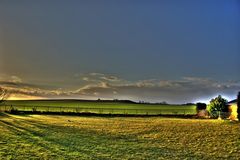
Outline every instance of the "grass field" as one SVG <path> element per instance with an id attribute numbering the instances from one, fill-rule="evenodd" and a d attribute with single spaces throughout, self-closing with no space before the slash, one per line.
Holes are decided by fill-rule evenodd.
<path id="1" fill-rule="evenodd" d="M 0 114 L 0 159 L 92 159 L 182 159 L 239 159 L 240 151 L 240 127 L 239 123 L 234 123 L 229 121 L 211 120 L 181 119 L 153 118 L 125 118 L 117 117 L 113 118 L 95 117 L 62 116 L 32 115 L 20 116 L 5 114 Z"/>
<path id="2" fill-rule="evenodd" d="M 86 101 L 68 100 L 45 100 L 43 101 L 39 100 L 31 101 L 23 100 L 21 101 L 6 101 L 5 104 L 6 106 L 10 107 L 11 105 L 20 110 L 32 110 L 33 107 L 36 107 L 38 111 L 39 110 L 59 111 L 72 112 L 82 112 L 105 113 L 113 113 L 120 114 L 124 113 L 131 114 L 186 114 L 196 114 L 196 106 L 194 105 L 170 105 L 142 104 L 132 103 L 114 102 L 112 101 L 108 102 Z"/>

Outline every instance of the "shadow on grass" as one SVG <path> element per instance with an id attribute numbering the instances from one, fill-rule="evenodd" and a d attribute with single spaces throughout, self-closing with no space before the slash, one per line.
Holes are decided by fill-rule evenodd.
<path id="1" fill-rule="evenodd" d="M 124 135 L 124 136 L 109 134 L 91 129 L 75 128 L 76 127 L 48 124 L 47 124 L 33 120 L 27 120 L 15 118 L 8 115 L 11 121 L 5 120 L 0 119 L 0 123 L 6 127 L 10 131 L 20 137 L 25 141 L 37 147 L 41 147 L 50 152 L 56 156 L 68 158 L 84 157 L 90 159 L 118 158 L 120 159 L 122 158 L 129 159 L 131 155 L 136 159 L 147 158 L 150 156 L 154 159 L 161 158 L 173 158 L 175 154 L 175 156 L 183 158 L 186 156 L 183 152 L 173 148 L 167 147 L 150 145 L 157 142 L 149 140 L 140 140 L 135 136 Z M 186 152 L 196 159 L 200 159 L 204 157 L 195 154 L 185 148 Z M 145 143 L 149 145 L 150 146 L 146 146 Z"/>
<path id="2" fill-rule="evenodd" d="M 62 136 L 59 137 L 57 133 L 66 132 L 66 127 L 60 126 L 48 125 L 41 123 L 31 122 L 24 120 L 16 120 L 12 121 L 0 120 L 0 124 L 5 127 L 16 136 L 20 136 L 22 140 L 26 141 L 29 144 L 31 144 L 37 147 L 41 147 L 55 155 L 61 157 L 61 158 L 68 157 L 85 157 L 90 158 L 95 156 L 94 151 L 89 149 L 93 147 L 99 143 L 96 143 L 91 146 L 91 136 L 88 134 L 86 134 L 86 131 L 82 131 L 82 135 L 81 135 L 76 138 L 81 139 L 85 139 L 85 143 L 72 144 L 71 140 L 73 139 L 74 141 L 74 133 L 78 133 L 76 129 L 68 129 L 69 135 L 69 137 L 62 137 L 64 139 L 58 139 Z M 69 154 L 74 153 L 76 154 L 78 151 L 78 155 L 71 155 Z M 81 146 L 82 144 L 82 148 L 79 148 L 79 144 Z M 26 124 L 30 125 L 32 126 L 26 126 Z M 44 133 L 39 132 L 42 130 Z M 88 149 L 86 149 L 86 145 Z"/>
<path id="3" fill-rule="evenodd" d="M 7 112 L 8 113 L 18 115 L 26 115 L 24 116 L 36 114 L 39 115 L 64 115 L 75 116 L 79 116 L 98 117 L 157 117 L 174 118 L 182 118 L 191 119 L 195 119 L 197 118 L 196 115 L 190 114 L 151 114 L 122 114 L 112 113 L 114 114 L 108 113 L 101 113 L 83 112 L 51 112 L 43 111 L 45 112 L 39 111 L 18 111 L 16 110 Z"/>
<path id="4" fill-rule="evenodd" d="M 2 112 L 0 112 L 0 118 L 7 118 L 11 117 L 8 113 Z"/>

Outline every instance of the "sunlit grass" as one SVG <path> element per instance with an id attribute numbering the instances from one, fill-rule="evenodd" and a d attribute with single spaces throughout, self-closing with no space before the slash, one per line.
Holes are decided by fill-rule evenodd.
<path id="1" fill-rule="evenodd" d="M 37 101 L 30 101 L 25 100 L 21 101 L 6 101 L 2 107 L 4 110 L 4 106 L 11 107 L 11 105 L 16 109 L 20 110 L 21 111 L 32 111 L 33 108 L 36 108 L 37 111 L 45 111 L 47 110 L 51 112 L 83 112 L 102 113 L 109 114 L 107 113 L 116 114 L 196 114 L 196 106 L 194 105 L 169 105 L 161 104 L 157 105 L 145 104 L 123 103 L 119 102 L 87 102 L 71 100 L 65 100 Z"/>
<path id="2" fill-rule="evenodd" d="M 240 127 L 239 123 L 233 123 L 228 121 L 208 120 L 180 119 L 154 118 L 125 118 L 117 117 L 113 118 L 93 117 L 61 116 L 29 115 L 30 116 L 2 115 L 0 117 L 0 153 L 1 159 L 28 159 L 32 158 L 47 159 L 219 159 L 223 158 L 230 159 L 235 159 L 239 158 L 240 152 Z"/>

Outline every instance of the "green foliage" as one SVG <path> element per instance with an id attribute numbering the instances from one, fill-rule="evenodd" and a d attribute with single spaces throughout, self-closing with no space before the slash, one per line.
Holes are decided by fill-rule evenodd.
<path id="1" fill-rule="evenodd" d="M 218 115 L 217 111 L 218 112 L 226 112 L 228 111 L 227 104 L 227 100 L 223 98 L 222 97 L 220 94 L 219 96 L 211 100 L 209 106 L 208 104 L 208 109 L 210 113 L 213 117 L 217 117 Z"/>

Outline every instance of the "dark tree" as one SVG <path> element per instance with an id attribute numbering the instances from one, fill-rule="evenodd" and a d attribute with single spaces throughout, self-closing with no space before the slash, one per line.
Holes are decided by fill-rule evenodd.
<path id="1" fill-rule="evenodd" d="M 238 109 L 237 107 L 238 117 L 239 121 L 240 119 L 240 92 L 238 92 L 237 101 L 237 105 Z"/>
<path id="2" fill-rule="evenodd" d="M 201 110 L 205 110 L 207 107 L 208 106 L 204 103 L 198 103 L 197 102 L 196 107 L 197 112 Z"/>

